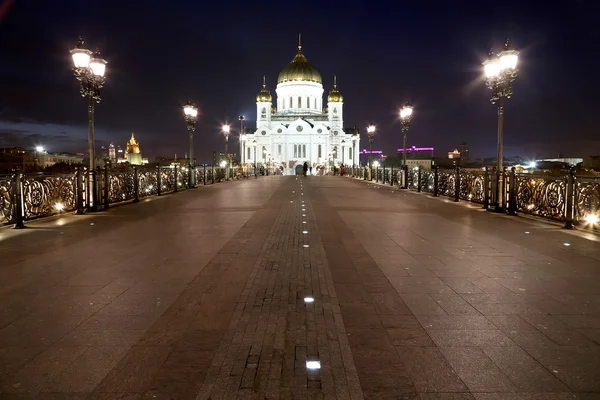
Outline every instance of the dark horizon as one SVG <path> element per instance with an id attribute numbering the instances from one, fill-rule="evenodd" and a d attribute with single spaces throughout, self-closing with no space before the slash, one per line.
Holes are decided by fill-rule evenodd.
<path id="1" fill-rule="evenodd" d="M 374 121 L 378 129 L 373 147 L 393 156 L 401 145 L 400 125 L 395 114 L 405 101 L 413 102 L 415 112 L 408 138 L 408 145 L 434 147 L 438 156 L 443 156 L 463 142 L 469 143 L 471 158 L 494 157 L 496 150 L 496 107 L 489 102 L 490 94 L 483 81 L 481 64 L 492 45 L 497 50 L 508 36 L 521 52 L 518 76 L 514 84 L 514 96 L 505 103 L 505 156 L 542 157 L 599 155 L 600 139 L 596 131 L 600 118 L 595 111 L 595 94 L 600 86 L 593 57 L 589 57 L 600 33 L 594 19 L 600 15 L 600 6 L 590 1 L 577 1 L 561 6 L 541 2 L 488 4 L 465 2 L 453 8 L 442 2 L 427 2 L 402 6 L 402 16 L 374 2 L 356 2 L 351 10 L 346 5 L 330 3 L 310 13 L 291 5 L 265 1 L 255 4 L 236 2 L 211 4 L 210 10 L 194 2 L 130 2 L 127 8 L 109 0 L 97 6 L 71 2 L 59 4 L 0 0 L 0 94 L 0 147 L 44 145 L 48 151 L 87 152 L 87 109 L 71 70 L 69 51 L 81 35 L 92 50 L 98 47 L 108 62 L 103 99 L 96 109 L 97 150 L 111 142 L 123 146 L 134 131 L 146 158 L 182 156 L 190 150 L 181 108 L 187 99 L 197 102 L 201 112 L 195 135 L 195 154 L 199 162 L 211 159 L 213 151 L 223 151 L 221 124 L 229 121 L 234 129 L 229 149 L 237 149 L 238 115 L 244 114 L 250 128 L 256 117 L 255 96 L 260 89 L 263 75 L 267 75 L 267 86 L 275 98 L 276 75 L 295 55 L 297 34 L 302 33 L 304 54 L 323 76 L 325 97 L 332 86 L 334 73 L 344 98 L 346 127 L 357 126 L 361 131 L 361 149 L 368 146 L 364 132 L 367 124 Z M 284 16 L 285 24 L 276 23 Z"/>

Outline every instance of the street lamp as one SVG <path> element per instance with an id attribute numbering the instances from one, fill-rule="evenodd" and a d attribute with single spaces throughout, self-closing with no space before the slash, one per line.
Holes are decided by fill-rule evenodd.
<path id="1" fill-rule="evenodd" d="M 352 146 L 353 152 L 352 154 L 353 168 L 356 164 L 356 159 L 355 161 L 356 155 L 356 150 L 355 152 L 356 144 L 357 140 L 358 142 L 359 136 L 358 131 L 356 128 L 353 133 L 351 138 L 352 142 Z"/>
<path id="2" fill-rule="evenodd" d="M 190 180 L 189 184 L 190 188 L 195 186 L 195 169 L 193 151 L 193 136 L 195 129 L 195 124 L 197 120 L 198 110 L 195 105 L 188 101 L 184 104 L 183 108 L 184 114 L 184 118 L 186 122 L 190 140 L 190 160 L 189 164 L 190 170 L 189 180 Z"/>
<path id="3" fill-rule="evenodd" d="M 403 135 L 403 166 L 406 166 L 406 158 L 407 134 L 413 112 L 413 107 L 410 103 L 406 103 L 400 111 L 400 117 L 402 128 L 401 128 Z"/>
<path id="4" fill-rule="evenodd" d="M 503 51 L 496 55 L 491 51 L 487 60 L 483 63 L 485 76 L 486 86 L 492 91 L 491 100 L 492 104 L 498 103 L 498 125 L 496 187 L 494 195 L 495 211 L 503 211 L 504 205 L 502 186 L 503 158 L 503 128 L 504 98 L 510 98 L 512 94 L 512 83 L 515 79 L 518 72 L 517 67 L 519 52 L 513 49 L 509 40 L 506 41 Z"/>
<path id="5" fill-rule="evenodd" d="M 228 152 L 228 139 L 230 131 L 230 126 L 227 124 L 226 124 L 222 126 L 222 131 L 224 135 L 225 139 L 225 156 L 226 160 L 229 159 Z M 229 177 L 229 164 L 227 164 L 227 168 L 226 173 L 227 177 Z"/>
<path id="6" fill-rule="evenodd" d="M 367 132 L 369 143 L 370 148 L 368 160 L 369 168 L 371 168 L 371 162 L 372 146 L 374 135 L 375 135 L 376 127 L 374 124 L 371 124 L 367 126 Z"/>
<path id="7" fill-rule="evenodd" d="M 253 140 L 252 143 L 253 151 L 254 169 L 254 173 L 256 179 L 257 177 L 257 158 L 256 154 L 257 144 L 256 140 Z"/>
<path id="8" fill-rule="evenodd" d="M 247 163 L 246 156 L 246 147 L 247 135 L 245 134 L 241 134 L 240 137 L 240 141 L 242 144 L 242 159 L 241 157 L 242 165 L 242 169 L 244 176 L 246 173 L 246 161 Z"/>
<path id="9" fill-rule="evenodd" d="M 100 90 L 103 86 L 105 82 L 105 73 L 107 61 L 102 58 L 98 50 L 94 53 L 84 47 L 84 40 L 80 37 L 75 48 L 70 51 L 73 60 L 74 68 L 74 75 L 81 85 L 80 92 L 82 96 L 88 98 L 88 141 L 90 161 L 89 165 L 90 169 L 91 178 L 88 189 L 90 194 L 88 204 L 90 211 L 97 211 L 97 199 L 98 191 L 96 175 L 95 145 L 94 138 L 94 101 L 98 103 L 101 101 Z"/>

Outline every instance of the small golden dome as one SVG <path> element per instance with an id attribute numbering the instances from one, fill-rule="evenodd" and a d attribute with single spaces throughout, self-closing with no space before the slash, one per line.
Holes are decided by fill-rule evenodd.
<path id="1" fill-rule="evenodd" d="M 309 81 L 323 84 L 322 83 L 322 79 L 320 74 L 317 70 L 306 58 L 303 54 L 301 44 L 299 43 L 297 53 L 293 60 L 281 71 L 278 77 L 278 83 L 293 81 Z"/>
<path id="2" fill-rule="evenodd" d="M 263 76 L 263 86 L 260 92 L 257 94 L 256 99 L 257 102 L 272 102 L 272 97 L 270 93 L 266 87 L 266 78 L 267 77 Z"/>
<path id="3" fill-rule="evenodd" d="M 335 75 L 334 77 L 334 84 L 333 88 L 330 92 L 329 96 L 328 97 L 328 102 L 343 102 L 343 97 L 337 88 L 337 79 Z"/>

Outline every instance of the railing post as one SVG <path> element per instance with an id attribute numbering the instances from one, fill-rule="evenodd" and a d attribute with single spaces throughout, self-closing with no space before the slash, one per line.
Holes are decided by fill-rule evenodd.
<path id="1" fill-rule="evenodd" d="M 76 167 L 76 194 L 75 192 L 76 198 L 76 214 L 80 215 L 84 214 L 84 205 L 83 190 L 83 186 L 82 167 Z"/>
<path id="2" fill-rule="evenodd" d="M 405 164 L 402 168 L 402 189 L 408 189 L 408 166 L 406 165 Z"/>
<path id="3" fill-rule="evenodd" d="M 188 176 L 188 189 L 191 189 L 193 184 L 193 180 L 192 173 L 193 175 L 193 171 L 194 172 L 190 162 L 190 164 L 188 166 L 189 173 Z"/>
<path id="4" fill-rule="evenodd" d="M 98 211 L 98 201 L 97 196 L 98 198 L 97 187 L 98 189 L 97 182 L 97 171 L 89 168 L 88 173 L 88 185 L 89 189 L 88 194 L 88 203 L 89 211 L 94 212 Z"/>
<path id="5" fill-rule="evenodd" d="M 157 196 L 161 196 L 162 194 L 162 184 L 161 180 L 162 180 L 161 166 L 159 165 L 158 164 L 156 168 L 157 180 L 156 178 L 157 186 Z"/>
<path id="6" fill-rule="evenodd" d="M 517 185 L 516 178 L 516 171 L 515 167 L 512 167 L 510 173 L 510 178 L 508 182 L 508 215 L 512 215 L 512 216 L 516 215 L 517 207 L 516 195 L 517 193 L 516 189 Z"/>
<path id="7" fill-rule="evenodd" d="M 137 165 L 133 165 L 133 169 L 134 189 L 134 202 L 139 202 L 139 176 L 138 169 Z"/>
<path id="8" fill-rule="evenodd" d="M 454 201 L 457 202 L 459 201 L 460 195 L 460 167 L 457 166 L 455 172 L 455 196 Z"/>
<path id="9" fill-rule="evenodd" d="M 109 197 L 110 179 L 109 170 L 108 166 L 104 166 L 104 182 L 103 189 L 104 205 L 104 209 L 108 209 L 109 207 Z"/>
<path id="10" fill-rule="evenodd" d="M 13 209 L 14 229 L 21 229 L 25 228 L 24 222 L 23 209 L 23 196 L 22 179 L 22 175 L 19 168 L 15 168 L 13 178 L 12 203 Z"/>
<path id="11" fill-rule="evenodd" d="M 390 186 L 392 186 L 393 188 L 394 180 L 394 168 L 392 164 L 391 168 L 390 177 Z"/>
<path id="12" fill-rule="evenodd" d="M 436 197 L 438 196 L 439 190 L 439 166 L 435 165 L 434 168 L 434 183 L 433 196 Z"/>
<path id="13" fill-rule="evenodd" d="M 212 165 L 211 168 L 211 184 L 214 184 L 215 182 L 215 172 L 214 165 Z"/>
<path id="14" fill-rule="evenodd" d="M 567 177 L 566 197 L 565 216 L 565 222 L 564 229 L 573 229 L 573 219 L 575 188 L 576 183 L 574 170 L 575 169 L 571 168 Z"/>
<path id="15" fill-rule="evenodd" d="M 206 166 L 204 163 L 203 168 L 203 184 L 206 185 L 207 185 L 207 177 Z"/>
<path id="16" fill-rule="evenodd" d="M 178 170 L 177 165 L 174 165 L 173 171 L 174 175 L 174 192 L 177 192 L 178 190 Z"/>
<path id="17" fill-rule="evenodd" d="M 490 196 L 490 186 L 489 171 L 488 167 L 485 167 L 484 172 L 484 184 L 483 182 L 484 190 L 483 206 L 484 210 L 489 208 Z"/>
<path id="18" fill-rule="evenodd" d="M 420 192 L 421 192 L 422 188 L 422 166 L 420 165 L 418 166 L 417 179 L 417 191 Z"/>

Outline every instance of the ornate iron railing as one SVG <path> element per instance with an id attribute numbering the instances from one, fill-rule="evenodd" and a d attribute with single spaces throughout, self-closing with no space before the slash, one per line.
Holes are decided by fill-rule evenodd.
<path id="1" fill-rule="evenodd" d="M 428 170 L 420 167 L 406 168 L 393 170 L 395 184 L 408 189 L 433 193 L 434 196 L 448 196 L 456 201 L 463 200 L 483 204 L 485 209 L 492 206 L 492 199 L 496 199 L 494 206 L 513 215 L 518 212 L 565 222 L 565 227 L 570 227 L 574 224 L 598 225 L 600 218 L 600 176 L 577 176 L 572 172 L 565 176 L 517 174 L 514 170 L 500 174 L 486 170 L 470 170 L 457 168 L 449 170 L 436 169 Z M 368 175 L 368 169 L 363 170 Z M 389 175 L 393 175 L 390 168 Z"/>
<path id="2" fill-rule="evenodd" d="M 135 179 L 134 172 L 132 169 L 131 171 L 117 172 L 109 174 L 109 203 L 121 202 L 135 199 Z"/>
<path id="3" fill-rule="evenodd" d="M 55 175 L 51 176 L 43 174 L 36 174 L 23 177 L 21 181 L 22 189 L 23 213 L 24 219 L 31 219 L 63 211 L 73 211 L 76 207 L 76 174 Z"/>
<path id="4" fill-rule="evenodd" d="M 516 202 L 517 210 L 524 213 L 559 220 L 564 220 L 565 214 L 565 208 L 567 195 L 566 190 L 566 181 L 564 178 L 536 175 L 531 175 L 515 174 Z"/>
<path id="5" fill-rule="evenodd" d="M 0 224 L 5 224 L 13 222 L 14 206 L 14 195 L 13 191 L 14 185 L 14 180 L 13 176 L 8 175 L 0 176 Z"/>
<path id="6" fill-rule="evenodd" d="M 41 173 L 24 175 L 17 171 L 12 175 L 0 176 L 0 224 L 15 224 L 15 227 L 23 227 L 23 221 L 56 214 L 63 212 L 77 211 L 83 213 L 85 206 L 90 207 L 92 202 L 87 193 L 94 175 L 84 168 L 73 174 L 51 175 Z M 98 169 L 95 175 L 98 187 L 98 198 L 95 205 L 108 207 L 108 204 L 129 201 L 137 201 L 141 198 L 190 188 L 190 176 L 191 170 L 187 167 L 154 168 L 136 166 L 129 169 Z M 224 168 L 203 167 L 195 167 L 195 186 L 226 180 L 226 172 Z"/>
<path id="7" fill-rule="evenodd" d="M 594 177 L 581 177 L 575 181 L 575 199 L 574 206 L 575 210 L 574 215 L 574 220 L 579 223 L 586 222 L 589 217 L 592 216 L 600 217 L 600 178 Z"/>

